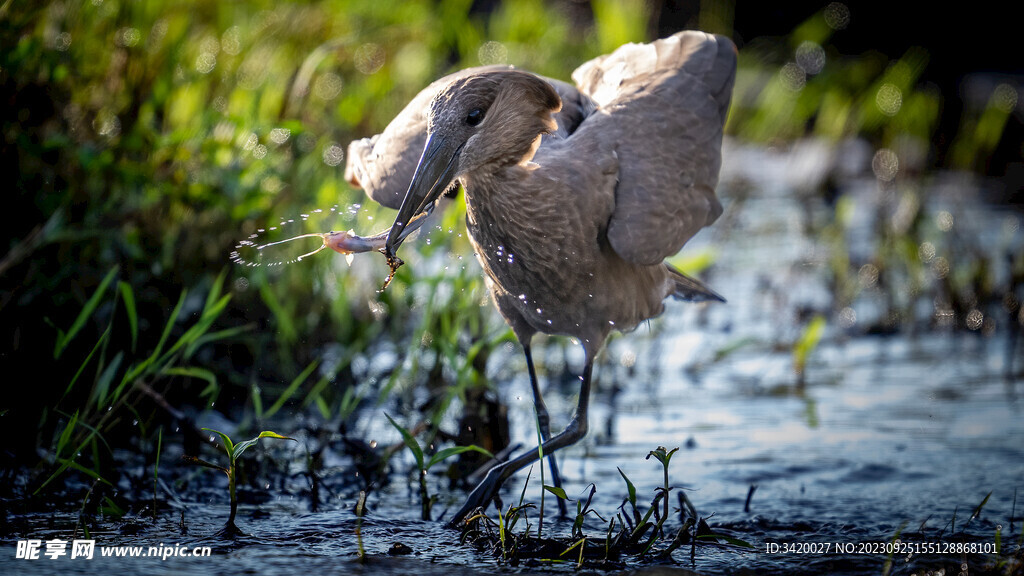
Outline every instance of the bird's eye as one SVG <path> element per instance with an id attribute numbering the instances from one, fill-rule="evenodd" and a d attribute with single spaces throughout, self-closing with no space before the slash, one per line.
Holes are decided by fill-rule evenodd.
<path id="1" fill-rule="evenodd" d="M 479 124 L 483 120 L 484 114 L 482 110 L 477 108 L 470 111 L 466 118 L 466 123 L 471 126 L 475 126 Z"/>

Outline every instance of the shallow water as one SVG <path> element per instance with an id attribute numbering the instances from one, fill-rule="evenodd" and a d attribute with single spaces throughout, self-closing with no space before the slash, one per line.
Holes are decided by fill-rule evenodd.
<path id="1" fill-rule="evenodd" d="M 1024 489 L 1024 413 L 1019 380 L 1006 376 L 1010 357 L 1022 368 L 1022 342 L 1008 354 L 1006 322 L 987 332 L 928 328 L 927 323 L 889 335 L 872 335 L 861 327 L 882 314 L 870 291 L 853 303 L 859 322 L 843 328 L 828 310 L 827 265 L 820 239 L 803 234 L 803 219 L 827 212 L 824 202 L 795 192 L 791 158 L 760 150 L 733 149 L 722 178 L 727 207 L 721 228 L 702 233 L 690 250 L 714 247 L 717 262 L 706 278 L 730 303 L 698 307 L 672 302 L 663 318 L 611 342 L 597 371 L 589 437 L 579 445 L 558 453 L 567 493 L 575 499 L 597 485 L 593 508 L 607 518 L 614 515 L 626 492 L 619 467 L 635 482 L 641 501 L 647 503 L 662 480 L 660 465 L 644 456 L 658 445 L 681 448 L 671 461 L 671 484 L 685 492 L 714 530 L 749 542 L 755 548 L 701 545 L 691 562 L 687 545 L 673 554 L 677 565 L 705 574 L 780 573 L 883 573 L 889 555 L 861 548 L 870 543 L 906 542 L 992 544 L 998 528 L 1005 547 L 1019 546 Z M 391 485 L 371 493 L 367 518 L 357 523 L 352 491 L 330 495 L 319 512 L 310 512 L 308 499 L 270 486 L 268 503 L 242 505 L 237 524 L 250 535 L 229 543 L 214 537 L 227 515 L 221 491 L 182 503 L 154 524 L 141 521 L 93 534 L 98 546 L 212 546 L 213 558 L 14 559 L 17 539 L 69 538 L 75 514 L 13 518 L 0 560 L 3 574 L 138 572 L 284 573 L 467 574 L 519 571 L 457 542 L 457 534 L 419 519 L 418 499 L 406 481 L 409 462 L 405 454 L 395 460 Z M 934 183 L 925 210 L 955 214 L 960 234 L 994 250 L 1024 249 L 1023 233 L 1012 221 L 1021 215 L 986 205 L 959 189 L 951 196 L 943 182 Z M 564 366 L 578 370 L 579 351 L 550 343 L 536 347 L 554 427 L 565 424 L 575 402 L 573 378 L 557 378 Z M 515 442 L 533 445 L 532 403 L 519 352 L 513 348 L 491 364 L 497 372 L 518 375 L 500 393 L 509 406 Z M 987 569 L 992 554 L 894 554 L 890 574 L 945 570 L 947 574 Z M 804 387 L 798 387 L 789 346 L 801 333 L 800 309 L 826 311 L 828 326 L 806 369 Z M 872 179 L 853 178 L 845 189 L 858 208 L 847 237 L 869 239 L 870 215 L 880 196 Z M 391 443 L 398 438 L 375 406 L 360 415 L 368 437 Z M 437 512 L 458 505 L 461 495 L 432 478 L 431 491 L 441 492 Z M 772 544 L 814 544 L 818 550 L 787 554 L 767 552 Z M 742 202 L 730 201 L 728 194 L 752 178 L 761 183 Z M 506 485 L 506 503 L 517 498 L 527 474 L 521 472 Z M 350 461 L 336 454 L 327 466 L 345 475 Z M 546 532 L 568 534 L 570 523 L 550 520 Z M 411 555 L 389 556 L 396 541 L 412 549 Z M 535 471 L 526 498 L 540 501 Z M 370 561 L 359 563 L 357 527 Z M 533 570 L 570 571 L 570 566 L 529 567 Z M 591 533 L 603 537 L 603 524 L 591 523 Z M 838 553 L 838 544 L 856 546 L 854 553 Z M 978 517 L 968 517 L 991 492 Z M 668 568 L 646 567 L 650 573 L 669 573 Z M 853 240 L 850 252 L 869 249 Z M 178 523 L 184 506 L 186 531 Z M 750 486 L 757 486 L 745 511 Z"/>

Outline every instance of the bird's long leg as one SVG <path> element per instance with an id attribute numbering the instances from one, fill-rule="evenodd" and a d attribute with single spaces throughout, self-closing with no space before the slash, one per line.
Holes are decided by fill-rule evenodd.
<path id="1" fill-rule="evenodd" d="M 530 344 L 526 343 L 524 348 L 534 401 L 534 406 L 538 421 L 542 443 L 546 443 L 550 436 L 550 417 L 543 399 L 534 367 Z M 562 483 L 554 453 L 546 453 L 551 473 L 553 485 L 558 488 L 562 488 Z M 563 499 L 557 498 L 560 517 L 567 517 L 567 508 Z"/>
<path id="2" fill-rule="evenodd" d="M 516 472 L 536 461 L 538 457 L 538 450 L 534 448 L 513 459 L 492 468 L 472 492 L 463 506 L 446 524 L 450 527 L 457 527 L 472 511 L 487 505 L 495 496 L 504 482 Z M 578 404 L 574 417 L 563 431 L 542 444 L 543 452 L 551 455 L 557 450 L 576 443 L 586 435 L 588 426 L 588 411 L 592 369 L 592 360 L 588 357 L 581 379 L 581 386 Z"/>

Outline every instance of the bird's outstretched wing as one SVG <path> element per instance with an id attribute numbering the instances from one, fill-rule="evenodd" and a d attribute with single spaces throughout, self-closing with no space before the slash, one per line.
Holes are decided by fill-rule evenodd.
<path id="1" fill-rule="evenodd" d="M 347 154 L 345 177 L 352 185 L 363 188 L 373 200 L 385 206 L 396 209 L 400 207 L 411 181 L 426 142 L 427 120 L 431 101 L 440 90 L 456 79 L 481 72 L 512 69 L 510 66 L 486 66 L 465 69 L 434 81 L 419 93 L 389 124 L 382 133 L 350 143 Z M 541 77 L 553 86 L 563 101 L 562 109 L 554 116 L 559 128 L 550 138 L 566 138 L 576 129 L 588 111 L 593 109 L 594 105 L 573 86 L 565 82 Z"/>
<path id="2" fill-rule="evenodd" d="M 732 92 L 736 66 L 736 48 L 729 39 L 690 30 L 647 44 L 630 44 L 581 65 L 572 75 L 582 94 L 591 99 L 597 109 L 582 122 L 572 139 L 599 139 L 613 144 L 619 167 L 614 210 L 608 224 L 608 238 L 613 249 L 626 260 L 652 265 L 677 252 L 699 229 L 712 223 L 723 212 L 715 193 L 721 161 L 722 132 Z"/>

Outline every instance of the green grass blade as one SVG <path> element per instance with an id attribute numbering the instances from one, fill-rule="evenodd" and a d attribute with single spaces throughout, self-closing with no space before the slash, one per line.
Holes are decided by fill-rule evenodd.
<path id="1" fill-rule="evenodd" d="M 74 464 L 70 459 L 62 458 L 58 458 L 54 461 L 58 461 L 62 464 L 42 483 L 33 491 L 33 495 L 36 495 L 40 492 L 51 482 L 60 475 L 68 468 Z M 84 425 L 90 432 L 82 442 L 80 442 L 77 448 L 71 453 L 76 454 L 91 441 L 98 431 L 94 428 Z M 67 429 L 64 431 L 67 433 Z"/>
<path id="2" fill-rule="evenodd" d="M 207 369 L 198 367 L 186 366 L 184 367 L 174 367 L 163 370 L 162 374 L 168 376 L 176 376 L 199 379 L 205 381 L 212 386 L 217 386 L 217 379 L 215 374 L 211 371 Z"/>
<path id="3" fill-rule="evenodd" d="M 63 465 L 62 471 L 68 468 L 76 470 L 92 478 L 109 486 L 113 486 L 113 484 L 101 476 L 95 471 L 88 468 L 68 458 L 61 458 L 57 460 Z"/>
<path id="4" fill-rule="evenodd" d="M 123 281 L 119 281 L 118 285 L 127 315 L 129 323 L 132 341 L 132 351 L 134 352 L 137 344 L 138 328 L 138 320 L 135 300 L 131 285 Z"/>
<path id="5" fill-rule="evenodd" d="M 172 347 L 162 356 L 161 363 L 167 360 L 184 347 L 186 356 L 190 356 L 196 349 L 195 343 L 205 334 L 206 334 L 217 317 L 225 308 L 231 297 L 230 295 L 226 295 L 217 302 L 213 308 L 204 311 L 199 320 L 182 334 Z"/>
<path id="6" fill-rule="evenodd" d="M 635 510 L 636 504 L 636 489 L 634 485 L 621 469 L 617 467 L 617 469 L 624 480 L 626 482 L 629 502 L 633 505 Z"/>
<path id="7" fill-rule="evenodd" d="M 204 304 L 204 315 L 216 304 L 214 304 L 220 297 L 225 277 L 225 273 L 223 270 L 217 277 L 211 287 Z"/>
<path id="8" fill-rule="evenodd" d="M 418 443 L 409 431 L 400 425 L 387 414 L 385 413 L 386 417 L 392 425 L 394 427 L 400 432 L 404 442 L 413 454 L 419 470 L 424 470 L 424 457 L 423 452 Z"/>
<path id="9" fill-rule="evenodd" d="M 543 489 L 551 493 L 557 497 L 563 500 L 571 501 L 562 487 L 558 487 L 547 485 L 543 485 Z"/>
<path id="10" fill-rule="evenodd" d="M 221 437 L 223 446 L 228 456 L 233 463 L 233 456 L 234 444 L 230 437 L 224 433 L 216 430 L 204 427 L 202 430 L 215 433 Z"/>
<path id="11" fill-rule="evenodd" d="M 229 328 L 213 332 L 206 333 L 194 340 L 191 344 L 186 354 L 190 356 L 193 351 L 208 343 L 228 339 L 254 330 L 256 324 L 247 324 L 247 325 Z"/>
<path id="12" fill-rule="evenodd" d="M 262 420 L 264 416 L 263 411 L 262 393 L 260 386 L 259 387 L 255 381 L 250 384 L 250 394 L 255 415 L 257 420 Z"/>
<path id="13" fill-rule="evenodd" d="M 319 360 L 314 360 L 294 379 L 274 403 L 264 413 L 263 418 L 270 418 L 283 407 L 286 402 L 292 397 L 301 384 L 305 382 L 312 372 L 319 366 Z"/>
<path id="14" fill-rule="evenodd" d="M 969 521 L 973 520 L 979 517 L 983 508 L 988 502 L 992 494 L 991 490 L 973 511 L 971 517 L 970 515 Z"/>
<path id="15" fill-rule="evenodd" d="M 111 329 L 109 325 L 93 348 L 79 367 L 75 374 L 70 381 L 63 394 L 61 400 L 68 395 L 75 385 L 84 370 L 88 365 L 95 354 L 102 346 L 109 336 Z"/>
<path id="16" fill-rule="evenodd" d="M 154 362 L 159 358 L 169 336 L 179 316 L 184 303 L 187 297 L 187 289 L 183 289 L 178 302 L 173 310 L 169 319 L 165 326 L 160 338 L 152 354 L 147 361 L 150 363 Z"/>
<path id="17" fill-rule="evenodd" d="M 435 453 L 426 464 L 424 469 L 428 470 L 434 465 L 452 456 L 464 453 L 470 451 L 476 451 L 493 459 L 493 455 L 487 450 L 475 445 L 468 445 L 466 446 L 454 446 L 443 449 Z"/>
<path id="18" fill-rule="evenodd" d="M 56 359 L 60 357 L 68 345 L 83 327 L 100 303 L 108 286 L 118 271 L 117 266 L 111 269 L 90 298 L 86 303 L 66 333 L 60 333 L 57 340 L 54 351 L 54 358 Z"/>
<path id="19" fill-rule="evenodd" d="M 113 359 L 110 364 L 106 367 L 97 380 L 94 389 L 93 395 L 96 406 L 102 406 L 106 403 L 110 388 L 111 383 L 123 360 L 123 352 L 118 352 Z M 123 381 L 115 392 L 114 399 L 116 400 L 123 388 Z"/>
<path id="20" fill-rule="evenodd" d="M 826 323 L 824 316 L 820 315 L 816 315 L 809 323 L 793 347 L 794 366 L 798 374 L 803 373 L 808 358 L 813 351 L 817 346 L 823 334 Z"/>
<path id="21" fill-rule="evenodd" d="M 158 439 L 155 457 L 154 470 L 154 496 L 156 492 L 156 484 L 158 479 L 160 459 L 162 448 L 162 433 L 163 427 L 161 426 L 158 430 Z"/>
<path id="22" fill-rule="evenodd" d="M 263 431 L 256 437 L 239 443 L 235 445 L 231 454 L 231 459 L 232 463 L 238 459 L 245 450 L 254 445 L 262 438 L 271 438 L 298 441 L 295 439 L 290 437 L 284 436 L 272 431 Z"/>
<path id="23" fill-rule="evenodd" d="M 58 439 L 55 449 L 55 458 L 59 459 L 68 443 L 77 424 L 79 416 L 79 412 L 75 411 L 68 422 Z"/>
<path id="24" fill-rule="evenodd" d="M 187 463 L 221 471 L 230 475 L 230 471 L 225 467 L 188 455 L 182 455 L 182 460 Z"/>

